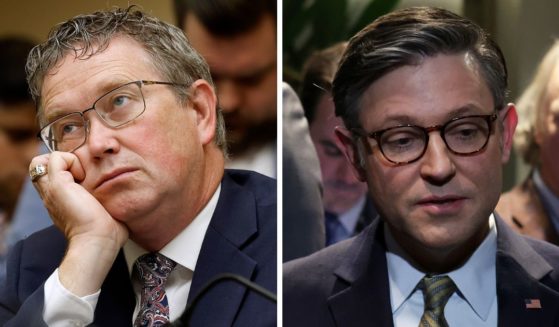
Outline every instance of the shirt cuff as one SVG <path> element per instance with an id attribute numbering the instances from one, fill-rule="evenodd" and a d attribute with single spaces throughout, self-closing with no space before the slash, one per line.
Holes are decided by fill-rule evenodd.
<path id="1" fill-rule="evenodd" d="M 100 294 L 100 290 L 93 294 L 82 297 L 79 297 L 73 294 L 64 287 L 59 280 L 58 270 L 57 268 L 47 280 L 44 287 L 44 299 L 43 318 L 46 324 L 50 327 L 79 326 L 85 326 L 93 322 L 95 308 Z"/>

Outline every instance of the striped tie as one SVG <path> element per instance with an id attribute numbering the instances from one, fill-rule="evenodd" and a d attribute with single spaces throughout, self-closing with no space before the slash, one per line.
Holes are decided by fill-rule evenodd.
<path id="1" fill-rule="evenodd" d="M 165 285 L 169 275 L 176 265 L 174 261 L 158 253 L 149 253 L 140 257 L 136 262 L 136 267 L 139 277 L 143 284 L 142 288 L 140 309 L 134 324 L 135 327 L 147 327 L 164 326 L 169 320 L 169 307 L 167 297 L 165 293 Z"/>
<path id="2" fill-rule="evenodd" d="M 449 327 L 444 316 L 444 308 L 452 294 L 456 291 L 456 287 L 453 281 L 447 276 L 425 276 L 419 284 L 419 288 L 423 291 L 424 299 L 424 312 L 419 323 L 419 327 Z"/>

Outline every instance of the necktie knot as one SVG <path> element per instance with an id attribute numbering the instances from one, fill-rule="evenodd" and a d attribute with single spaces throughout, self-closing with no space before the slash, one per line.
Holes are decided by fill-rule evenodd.
<path id="1" fill-rule="evenodd" d="M 134 324 L 135 327 L 142 326 L 162 326 L 169 321 L 169 310 L 168 301 L 165 292 L 165 285 L 168 277 L 177 264 L 174 261 L 158 253 L 148 253 L 138 258 L 136 265 L 139 277 L 142 283 L 142 288 L 140 310 Z"/>
<path id="2" fill-rule="evenodd" d="M 143 255 L 137 259 L 136 266 L 137 267 L 140 279 L 146 285 L 151 285 L 155 286 L 158 284 L 152 284 L 155 283 L 160 282 L 164 283 L 167 279 L 169 275 L 176 265 L 176 263 L 172 260 L 159 253 L 150 253 Z"/>
<path id="3" fill-rule="evenodd" d="M 424 312 L 420 322 L 420 327 L 431 327 L 448 326 L 444 316 L 444 308 L 450 298 L 457 288 L 451 278 L 447 276 L 426 276 L 419 282 L 419 288 L 423 291 L 424 301 Z"/>

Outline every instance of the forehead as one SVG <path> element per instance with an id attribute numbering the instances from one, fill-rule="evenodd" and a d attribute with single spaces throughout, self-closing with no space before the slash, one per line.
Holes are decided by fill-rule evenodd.
<path id="1" fill-rule="evenodd" d="M 371 126 L 379 126 L 376 122 L 386 122 L 390 121 L 416 123 L 438 124 L 443 119 L 448 119 L 460 114 L 487 114 L 493 111 L 494 103 L 492 95 L 487 84 L 478 68 L 477 62 L 467 53 L 451 55 L 440 55 L 424 58 L 418 65 L 401 67 L 385 75 L 371 84 L 363 94 L 360 103 L 360 121 Z"/>
<path id="2" fill-rule="evenodd" d="M 330 93 L 324 93 L 319 99 L 317 103 L 312 121 L 310 125 L 311 130 L 316 133 L 319 132 L 330 135 L 330 133 L 333 138 L 334 132 L 334 128 L 339 125 L 344 125 L 340 118 L 335 115 L 334 104 Z"/>
<path id="3" fill-rule="evenodd" d="M 40 113 L 41 121 L 61 111 L 80 111 L 92 105 L 96 98 L 112 88 L 127 82 L 142 79 L 159 79 L 159 75 L 154 67 L 151 57 L 137 41 L 125 36 L 115 36 L 109 43 L 107 48 L 90 56 L 80 57 L 78 52 L 78 57 L 72 52 L 67 53 L 46 75 L 41 90 L 41 100 Z"/>

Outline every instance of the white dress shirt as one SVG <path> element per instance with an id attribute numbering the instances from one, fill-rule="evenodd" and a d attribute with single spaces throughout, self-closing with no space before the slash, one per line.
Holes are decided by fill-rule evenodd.
<path id="1" fill-rule="evenodd" d="M 338 215 L 335 219 L 337 219 L 337 223 L 329 223 L 327 217 L 325 226 L 327 234 L 327 246 L 341 241 L 349 238 L 354 235 L 356 226 L 365 205 L 366 199 L 366 194 L 364 194 L 354 205 L 345 212 Z"/>
<path id="2" fill-rule="evenodd" d="M 362 196 L 356 202 L 349 210 L 344 213 L 340 214 L 338 218 L 341 223 L 348 234 L 346 238 L 350 237 L 355 233 L 355 228 L 365 205 L 367 193 Z"/>
<path id="3" fill-rule="evenodd" d="M 225 167 L 231 169 L 236 169 L 251 170 L 275 179 L 277 176 L 277 165 L 276 142 L 274 141 L 257 148 L 251 150 L 241 156 L 240 156 L 227 160 Z"/>
<path id="4" fill-rule="evenodd" d="M 178 263 L 169 276 L 165 289 L 169 305 L 171 322 L 178 319 L 185 309 L 193 275 L 204 238 L 217 204 L 221 188 L 220 185 L 208 203 L 189 225 L 170 242 L 158 252 Z M 83 297 L 79 297 L 69 292 L 60 282 L 57 269 L 45 282 L 44 293 L 44 299 L 43 318 L 49 327 L 84 326 L 93 322 L 94 312 L 101 290 L 93 294 Z M 137 258 L 148 252 L 129 239 L 123 249 L 130 275 L 132 275 L 134 264 Z M 135 273 L 131 278 L 136 299 L 136 305 L 132 319 L 132 323 L 139 312 L 141 293 L 141 283 Z"/>
<path id="5" fill-rule="evenodd" d="M 497 327 L 498 312 L 496 288 L 496 268 L 497 232 L 493 215 L 489 217 L 490 230 L 485 239 L 463 266 L 447 274 L 456 285 L 458 290 L 451 297 L 445 307 L 444 314 L 449 326 L 455 327 L 488 326 Z M 416 287 L 425 274 L 410 264 L 406 254 L 396 242 L 385 225 L 384 229 L 387 248 L 386 254 L 389 278 L 390 296 L 393 318 L 395 327 L 410 326 L 418 326 L 424 310 L 423 292 Z"/>

